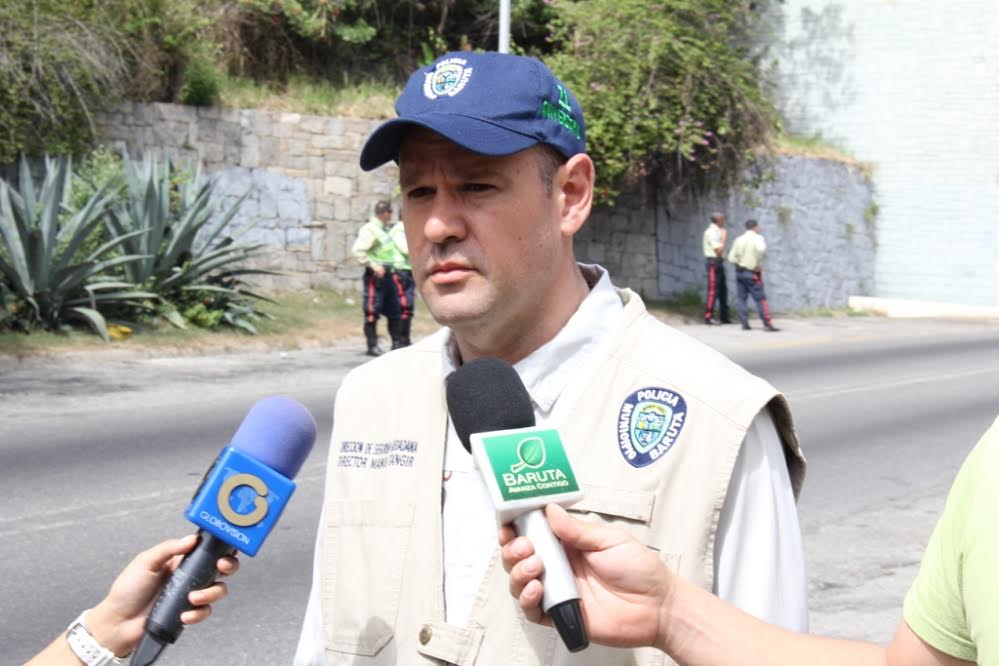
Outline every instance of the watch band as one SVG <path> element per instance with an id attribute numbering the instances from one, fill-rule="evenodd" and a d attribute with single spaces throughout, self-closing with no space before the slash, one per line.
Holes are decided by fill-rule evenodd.
<path id="1" fill-rule="evenodd" d="M 97 641 L 85 626 L 85 618 L 88 611 L 84 611 L 80 616 L 69 625 L 66 634 L 66 638 L 70 648 L 86 666 L 122 666 L 126 664 L 125 660 L 117 658 L 114 653 L 101 645 Z"/>

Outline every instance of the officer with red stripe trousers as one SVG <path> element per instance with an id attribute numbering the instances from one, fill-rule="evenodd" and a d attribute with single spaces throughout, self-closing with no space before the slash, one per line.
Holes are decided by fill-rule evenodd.
<path id="1" fill-rule="evenodd" d="M 415 283 L 413 278 L 403 223 L 398 219 L 389 230 L 389 234 L 397 250 L 396 262 L 391 276 L 393 289 L 398 305 L 399 315 L 397 335 L 393 335 L 392 350 L 411 345 L 410 333 L 414 310 Z M 389 320 L 390 332 L 392 331 L 392 319 Z"/>
<path id="2" fill-rule="evenodd" d="M 705 258 L 707 279 L 707 287 L 705 317 L 705 324 L 711 325 L 717 323 L 713 318 L 714 304 L 718 302 L 719 315 L 720 323 L 725 324 L 731 323 L 727 295 L 727 284 L 724 266 L 724 249 L 727 241 L 726 218 L 721 212 L 715 212 L 710 217 L 711 221 L 704 233 L 702 245 Z"/>
<path id="3" fill-rule="evenodd" d="M 401 253 L 394 240 L 389 222 L 392 216 L 392 207 L 390 201 L 382 200 L 376 203 L 373 216 L 359 231 L 352 248 L 352 255 L 364 267 L 362 301 L 365 318 L 364 329 L 367 345 L 367 356 L 380 356 L 384 351 L 378 346 L 377 321 L 382 314 L 386 316 L 390 336 L 393 341 L 393 348 L 400 346 L 401 318 L 400 298 L 394 276 L 396 267 L 402 264 Z"/>

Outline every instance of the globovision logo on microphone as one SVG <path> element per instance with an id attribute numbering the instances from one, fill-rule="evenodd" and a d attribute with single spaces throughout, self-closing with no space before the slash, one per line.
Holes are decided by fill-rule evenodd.
<path id="1" fill-rule="evenodd" d="M 235 448 L 227 447 L 221 454 L 192 501 L 185 514 L 188 520 L 246 554 L 255 555 L 282 512 L 295 487 L 293 482 Z"/>
<path id="2" fill-rule="evenodd" d="M 508 501 L 574 492 L 579 488 L 557 430 L 522 429 L 522 430 L 483 436 L 481 441 L 503 499 Z"/>

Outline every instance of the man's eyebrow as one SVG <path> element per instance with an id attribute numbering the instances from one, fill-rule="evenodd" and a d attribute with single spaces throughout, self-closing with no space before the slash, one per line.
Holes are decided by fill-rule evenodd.
<path id="1" fill-rule="evenodd" d="M 489 162 L 482 162 L 474 161 L 467 164 L 456 164 L 447 170 L 449 179 L 456 181 L 464 181 L 500 177 L 504 171 L 496 165 Z M 404 171 L 400 170 L 399 182 L 401 187 L 409 187 L 419 181 L 423 169 L 416 167 Z"/>
<path id="2" fill-rule="evenodd" d="M 460 173 L 463 180 L 472 180 L 480 178 L 490 178 L 495 177 L 501 174 L 503 170 L 489 162 L 484 163 L 474 163 L 464 168 L 460 169 Z"/>

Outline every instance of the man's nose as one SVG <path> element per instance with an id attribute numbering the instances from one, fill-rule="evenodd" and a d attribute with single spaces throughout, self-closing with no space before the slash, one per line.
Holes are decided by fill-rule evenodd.
<path id="1" fill-rule="evenodd" d="M 424 233 L 428 241 L 437 244 L 444 243 L 450 240 L 460 240 L 464 238 L 466 230 L 463 208 L 459 197 L 441 188 L 434 197 L 432 205 L 424 225 Z"/>

